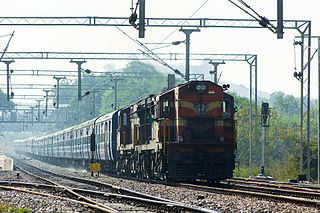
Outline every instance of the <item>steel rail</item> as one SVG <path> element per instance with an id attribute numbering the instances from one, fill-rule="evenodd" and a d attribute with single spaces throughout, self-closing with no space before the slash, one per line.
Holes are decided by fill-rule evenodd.
<path id="1" fill-rule="evenodd" d="M 307 185 L 296 183 L 279 182 L 275 181 L 266 182 L 264 181 L 256 181 L 252 179 L 245 180 L 229 179 L 225 181 L 225 182 L 229 184 L 235 183 L 236 184 L 248 184 L 261 186 L 277 188 L 283 189 L 296 190 L 309 192 L 320 193 L 320 187 L 315 186 Z"/>
<path id="2" fill-rule="evenodd" d="M 36 195 L 40 195 L 40 196 L 53 198 L 60 199 L 77 203 L 83 205 L 84 205 L 90 208 L 95 209 L 102 212 L 106 212 L 111 213 L 116 212 L 118 211 L 111 211 L 99 206 L 87 202 L 79 201 L 77 200 L 64 197 L 58 196 L 40 192 L 27 190 L 14 187 L 6 186 L 1 186 L 0 184 L 0 188 L 6 190 L 12 190 L 21 192 Z"/>
<path id="3" fill-rule="evenodd" d="M 267 199 L 282 200 L 288 202 L 300 203 L 303 204 L 308 205 L 312 205 L 318 207 L 320 206 L 320 200 L 318 200 L 314 199 L 314 200 L 303 198 L 290 196 L 282 195 L 277 194 L 277 195 L 264 192 L 260 192 L 244 190 L 236 189 L 228 189 L 220 187 L 203 186 L 199 185 L 181 183 L 180 186 L 184 186 L 184 187 L 193 189 L 202 190 L 209 192 L 216 192 L 225 193 L 238 194 L 250 196 L 261 197 Z"/>
<path id="4" fill-rule="evenodd" d="M 187 211 L 198 212 L 206 212 L 204 213 L 212 212 L 216 212 L 214 211 L 202 208 L 195 207 L 189 206 L 183 203 L 174 201 L 159 197 L 154 196 L 124 188 L 98 181 L 70 176 L 58 174 L 38 168 L 35 167 L 31 165 L 20 162 L 21 163 L 39 170 L 39 171 L 53 175 L 65 178 L 66 179 L 96 186 L 109 188 L 118 191 L 118 192 L 127 194 L 129 195 L 118 195 L 116 194 L 99 192 L 91 190 L 75 189 L 74 188 L 68 189 L 74 192 L 78 192 L 89 193 L 97 195 L 103 195 L 106 197 L 115 197 L 133 200 L 137 201 L 144 202 L 155 205 L 169 206 L 173 208 L 175 207 L 180 208 L 181 208 Z"/>
<path id="5" fill-rule="evenodd" d="M 58 186 L 68 193 L 76 197 L 78 201 L 79 200 L 80 200 L 84 201 L 85 205 L 90 203 L 89 207 L 93 207 L 93 205 L 95 209 L 105 212 L 109 212 L 113 213 L 114 212 L 118 212 L 118 211 L 112 208 L 94 201 L 91 199 L 81 195 L 73 191 L 68 187 L 62 185 L 50 180 L 39 176 L 25 170 L 18 166 L 15 167 L 17 167 L 22 171 L 26 173 L 43 181 L 45 181 L 54 185 Z M 30 166 L 31 165 L 23 164 L 26 166 Z M 31 166 L 32 167 L 38 169 L 38 168 Z M 55 174 L 53 173 L 52 173 L 50 174 Z M 21 163 L 20 161 L 19 163 Z"/>

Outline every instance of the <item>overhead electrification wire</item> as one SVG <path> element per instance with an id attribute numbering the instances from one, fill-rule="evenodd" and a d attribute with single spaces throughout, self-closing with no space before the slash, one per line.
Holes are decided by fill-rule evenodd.
<path id="1" fill-rule="evenodd" d="M 142 43 L 137 40 L 136 40 L 131 37 L 121 29 L 117 26 L 115 26 L 116 28 L 124 34 L 131 40 L 133 41 L 140 46 L 143 47 L 144 50 L 138 50 L 140 51 L 148 57 L 153 60 L 167 67 L 173 71 L 174 71 L 174 73 L 184 78 L 184 74 L 179 71 L 179 70 L 172 67 L 151 50 L 164 48 L 170 46 L 170 45 L 163 47 L 156 48 L 158 47 L 157 45 L 154 49 L 150 49 L 147 47 Z M 137 9 L 140 2 L 140 0 L 137 1 L 135 9 L 133 6 L 133 0 L 131 2 L 131 11 L 132 13 L 129 19 L 130 24 L 134 25 L 136 18 L 137 20 L 136 13 Z M 189 18 L 193 17 L 209 0 L 207 0 L 194 12 L 193 12 Z M 170 37 L 173 33 L 179 29 L 180 28 L 177 28 L 169 35 L 160 42 L 161 43 Z M 170 43 L 173 45 L 178 45 L 174 42 Z M 183 22 L 182 23 L 188 22 L 187 21 L 187 20 Z M 179 44 L 183 42 L 179 41 Z"/>
<path id="2" fill-rule="evenodd" d="M 270 30 L 274 33 L 278 32 L 277 31 L 277 28 L 271 23 L 270 22 L 266 17 L 262 16 L 259 14 L 252 8 L 242 0 L 238 0 L 238 3 L 239 1 L 241 5 L 238 4 L 231 0 L 227 0 L 231 3 L 240 9 L 253 18 L 258 21 L 261 26 Z M 253 13 L 251 13 L 247 10 L 240 6 L 242 5 L 250 10 Z"/>
<path id="3" fill-rule="evenodd" d="M 0 61 L 3 59 L 4 55 L 6 52 L 8 48 L 12 38 L 14 35 L 15 30 L 14 32 L 13 30 L 13 32 L 10 36 L 9 41 L 8 41 L 6 46 L 4 50 L 3 51 L 3 52 L 0 58 Z"/>
<path id="4" fill-rule="evenodd" d="M 172 67 L 167 63 L 151 50 L 149 48 L 139 41 L 134 39 L 121 29 L 117 26 L 114 26 L 131 40 L 143 48 L 145 50 L 138 50 L 141 52 L 151 59 L 167 67 L 173 71 L 174 71 L 174 73 L 184 78 L 184 76 L 179 70 Z"/>
<path id="5" fill-rule="evenodd" d="M 189 16 L 189 19 L 193 17 L 200 9 L 204 7 L 205 3 L 206 5 L 209 0 L 206 0 L 198 9 Z M 167 36 L 159 43 L 162 43 L 168 39 L 172 34 L 176 32 L 179 28 L 174 29 L 168 36 Z M 187 22 L 187 20 L 183 21 L 182 23 L 182 21 L 179 23 L 177 24 L 183 24 Z"/>
<path id="6" fill-rule="evenodd" d="M 311 62 L 313 59 L 315 55 L 318 51 L 318 47 L 317 49 L 315 49 L 314 53 L 313 53 L 308 62 L 304 65 L 303 70 L 305 70 Z"/>
<path id="7" fill-rule="evenodd" d="M 182 43 L 185 43 L 185 39 L 184 41 L 176 41 L 171 43 L 167 43 L 167 45 L 159 47 L 152 48 L 151 50 L 156 50 L 165 48 L 178 45 Z M 145 42 L 144 44 L 146 44 Z M 166 44 L 165 42 L 164 44 Z"/>
<path id="8" fill-rule="evenodd" d="M 13 34 L 4 34 L 6 35 L 1 35 L 0 38 L 10 36 Z"/>
<path id="9" fill-rule="evenodd" d="M 218 82 L 220 82 L 220 79 L 222 75 L 223 71 L 221 71 L 219 77 L 218 78 Z"/>

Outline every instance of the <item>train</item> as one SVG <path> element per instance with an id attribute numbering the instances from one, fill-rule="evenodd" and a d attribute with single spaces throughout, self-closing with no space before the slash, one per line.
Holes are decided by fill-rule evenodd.
<path id="1" fill-rule="evenodd" d="M 110 113 L 101 115 L 95 118 L 74 126 L 44 136 L 15 141 L 16 151 L 47 162 L 64 166 L 82 167 L 88 169 L 92 163 L 99 163 L 102 171 L 107 173 L 151 179 L 157 179 L 169 181 L 191 181 L 204 180 L 210 182 L 218 182 L 223 179 L 232 178 L 235 165 L 235 153 L 237 149 L 234 98 L 226 92 L 224 87 L 209 81 L 189 81 L 156 95 L 151 95 L 134 103 Z"/>

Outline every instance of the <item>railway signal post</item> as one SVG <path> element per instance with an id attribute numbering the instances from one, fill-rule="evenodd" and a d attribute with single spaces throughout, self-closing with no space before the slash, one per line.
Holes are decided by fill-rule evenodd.
<path id="1" fill-rule="evenodd" d="M 261 169 L 260 174 L 255 178 L 266 179 L 272 179 L 272 177 L 266 175 L 265 172 L 265 161 L 264 157 L 266 138 L 266 130 L 270 125 L 269 121 L 270 117 L 270 111 L 269 104 L 267 103 L 262 103 L 261 110 L 261 117 L 262 135 L 262 154 L 261 161 L 262 161 L 261 165 Z"/>

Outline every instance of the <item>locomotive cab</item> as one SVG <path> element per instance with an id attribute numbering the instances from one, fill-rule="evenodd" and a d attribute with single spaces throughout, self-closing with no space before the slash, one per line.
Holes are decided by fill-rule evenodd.
<path id="1" fill-rule="evenodd" d="M 167 131 L 162 131 L 162 137 L 167 149 L 168 178 L 174 180 L 185 180 L 194 181 L 198 179 L 212 181 L 216 182 L 222 179 L 231 178 L 233 174 L 235 154 L 234 156 L 235 147 L 233 111 L 233 97 L 225 93 L 222 88 L 218 85 L 208 81 L 193 81 L 174 89 L 169 103 L 171 112 L 169 114 L 167 123 L 170 124 L 166 127 Z M 167 105 L 163 100 L 163 106 Z"/>

